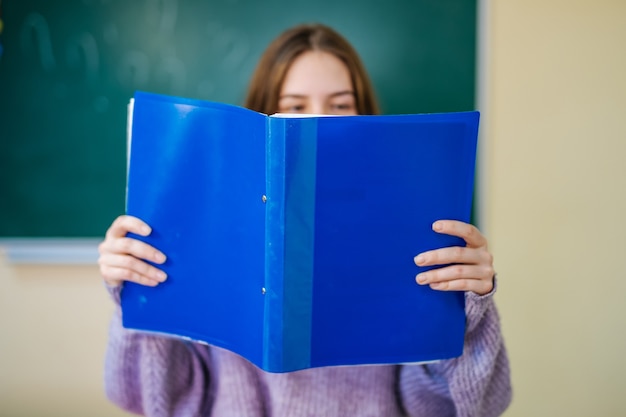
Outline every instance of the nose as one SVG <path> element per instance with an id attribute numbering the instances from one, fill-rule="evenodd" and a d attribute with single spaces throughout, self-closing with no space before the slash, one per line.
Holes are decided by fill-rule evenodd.
<path id="1" fill-rule="evenodd" d="M 327 110 L 323 101 L 319 100 L 312 100 L 310 103 L 310 110 L 309 110 L 311 114 L 327 114 Z"/>

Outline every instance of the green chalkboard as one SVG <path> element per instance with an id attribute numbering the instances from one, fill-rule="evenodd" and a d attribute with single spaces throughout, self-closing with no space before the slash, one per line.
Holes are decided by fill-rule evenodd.
<path id="1" fill-rule="evenodd" d="M 2 51 L 0 58 L 0 237 L 101 237 L 112 220 L 124 211 L 126 105 L 136 89 L 241 105 L 250 75 L 265 46 L 282 30 L 297 23 L 318 21 L 334 27 L 356 45 L 370 73 L 385 113 L 402 113 L 474 110 L 476 1 L 464 0 L 289 0 L 5 0 L 1 2 L 4 28 L 0 36 Z"/>

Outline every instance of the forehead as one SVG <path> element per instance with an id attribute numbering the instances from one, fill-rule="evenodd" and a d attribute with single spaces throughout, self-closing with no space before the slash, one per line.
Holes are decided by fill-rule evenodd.
<path id="1" fill-rule="evenodd" d="M 283 83 L 280 94 L 282 95 L 289 94 L 306 95 L 331 94 L 340 91 L 353 90 L 352 82 L 348 68 L 344 62 L 331 53 L 320 51 L 308 51 L 298 56 L 293 62 L 288 70 Z"/>

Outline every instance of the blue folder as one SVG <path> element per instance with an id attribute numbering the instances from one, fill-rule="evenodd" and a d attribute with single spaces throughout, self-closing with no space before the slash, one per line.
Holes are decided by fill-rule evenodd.
<path id="1" fill-rule="evenodd" d="M 145 220 L 154 229 L 150 237 L 136 237 L 163 251 L 168 259 L 162 267 L 169 279 L 155 288 L 126 282 L 121 295 L 124 327 L 186 338 L 229 349 L 269 372 L 283 372 L 323 366 L 420 362 L 452 358 L 462 354 L 465 326 L 464 293 L 437 291 L 416 284 L 415 275 L 425 269 L 415 266 L 412 258 L 425 250 L 465 244 L 460 238 L 434 233 L 430 226 L 438 219 L 470 220 L 479 112 L 385 116 L 297 117 L 269 116 L 227 104 L 138 92 L 134 96 L 127 190 L 127 213 Z"/>

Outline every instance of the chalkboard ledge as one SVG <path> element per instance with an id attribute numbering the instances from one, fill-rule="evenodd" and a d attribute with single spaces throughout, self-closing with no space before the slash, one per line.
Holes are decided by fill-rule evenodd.
<path id="1" fill-rule="evenodd" d="M 97 263 L 98 255 L 97 246 L 103 240 L 100 238 L 0 238 L 0 250 L 8 262 L 12 264 L 58 264 L 81 265 L 91 265 Z"/>

